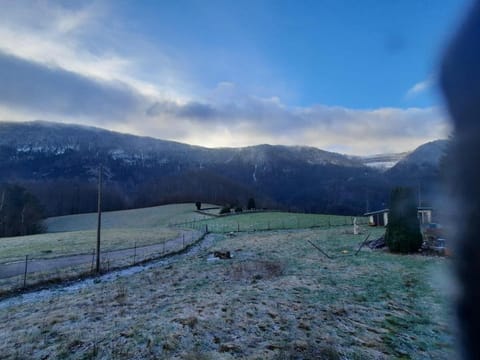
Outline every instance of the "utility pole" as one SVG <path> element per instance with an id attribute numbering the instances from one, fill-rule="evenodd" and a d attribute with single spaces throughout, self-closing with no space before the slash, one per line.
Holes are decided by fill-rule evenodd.
<path id="1" fill-rule="evenodd" d="M 97 230 L 97 234 L 96 255 L 96 273 L 98 274 L 100 271 L 100 242 L 101 224 L 101 220 L 102 186 L 102 177 L 103 167 L 101 164 L 99 168 L 98 183 L 98 211 Z"/>
<path id="2" fill-rule="evenodd" d="M 421 207 L 422 205 L 422 199 L 421 188 L 421 184 L 419 181 L 418 186 L 418 207 Z"/>

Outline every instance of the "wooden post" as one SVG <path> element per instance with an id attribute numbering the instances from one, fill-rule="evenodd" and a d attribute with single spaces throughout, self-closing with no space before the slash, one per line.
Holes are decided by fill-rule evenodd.
<path id="1" fill-rule="evenodd" d="M 101 164 L 99 168 L 98 183 L 98 207 L 97 228 L 97 233 L 96 254 L 96 273 L 98 274 L 100 271 L 100 244 L 101 222 L 101 213 L 102 191 L 102 177 L 103 167 Z"/>
<path id="2" fill-rule="evenodd" d="M 136 241 L 134 244 L 134 252 L 133 261 L 133 265 L 135 265 L 136 259 Z"/>
<path id="3" fill-rule="evenodd" d="M 185 248 L 185 235 L 183 232 L 182 239 L 182 248 Z"/>
<path id="4" fill-rule="evenodd" d="M 240 232 L 240 227 L 238 221 L 237 224 L 237 232 Z"/>
<path id="5" fill-rule="evenodd" d="M 312 245 L 312 246 L 318 250 L 325 256 L 330 259 L 331 259 L 333 258 L 329 255 L 319 247 L 313 243 L 309 240 L 306 241 Z"/>
<path id="6" fill-rule="evenodd" d="M 92 251 L 92 256 L 91 269 L 91 273 L 93 273 L 95 258 L 95 248 L 93 248 Z"/>
<path id="7" fill-rule="evenodd" d="M 28 255 L 26 255 L 25 260 L 24 277 L 23 288 L 27 287 L 26 286 L 27 269 L 28 267 Z"/>
<path id="8" fill-rule="evenodd" d="M 357 255 L 362 248 L 366 243 L 369 237 L 370 237 L 370 233 L 368 233 L 366 238 L 365 239 L 361 244 L 359 248 L 357 250 L 355 254 L 355 256 Z"/>

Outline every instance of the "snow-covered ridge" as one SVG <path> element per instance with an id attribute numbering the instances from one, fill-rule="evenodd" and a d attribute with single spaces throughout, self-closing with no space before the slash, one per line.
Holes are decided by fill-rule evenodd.
<path id="1" fill-rule="evenodd" d="M 351 156 L 360 161 L 364 165 L 382 170 L 386 170 L 391 168 L 399 162 L 410 154 L 410 152 L 404 152 L 400 153 L 378 154 L 364 156 Z"/>

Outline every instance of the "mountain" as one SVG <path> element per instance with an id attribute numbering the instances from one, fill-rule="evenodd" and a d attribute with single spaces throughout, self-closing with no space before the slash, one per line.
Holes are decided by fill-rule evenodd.
<path id="1" fill-rule="evenodd" d="M 398 181 L 407 179 L 418 178 L 429 176 L 438 176 L 438 170 L 441 159 L 444 155 L 448 144 L 448 140 L 437 140 L 421 145 L 402 159 L 397 164 L 387 171 L 387 175 L 392 178 L 397 178 Z"/>
<path id="2" fill-rule="evenodd" d="M 325 151 L 313 147 L 260 145 L 241 148 L 226 148 L 214 149 L 145 137 L 123 134 L 92 127 L 36 121 L 24 123 L 0 122 L 0 182 L 20 183 L 36 195 L 44 205 L 49 215 L 54 215 L 93 211 L 96 207 L 96 187 L 99 165 L 103 166 L 105 183 L 104 190 L 104 205 L 106 210 L 155 205 L 172 202 L 197 201 L 245 205 L 248 197 L 255 197 L 257 206 L 307 211 L 346 214 L 358 214 L 364 212 L 366 201 L 375 206 L 385 202 L 392 185 L 388 177 L 376 169 L 365 165 L 365 160 Z"/>
<path id="3" fill-rule="evenodd" d="M 415 188 L 418 196 L 418 200 L 421 205 L 431 205 L 431 199 L 435 198 L 440 191 L 441 179 L 440 168 L 440 162 L 446 151 L 449 141 L 447 140 L 437 140 L 421 145 L 402 159 L 394 166 L 386 171 L 385 175 L 390 183 L 403 186 L 410 186 Z"/>
<path id="4" fill-rule="evenodd" d="M 406 157 L 410 153 L 406 152 L 401 153 L 377 154 L 368 156 L 358 157 L 356 158 L 361 161 L 364 165 L 379 169 L 380 170 L 386 170 L 394 166 L 401 160 Z"/>

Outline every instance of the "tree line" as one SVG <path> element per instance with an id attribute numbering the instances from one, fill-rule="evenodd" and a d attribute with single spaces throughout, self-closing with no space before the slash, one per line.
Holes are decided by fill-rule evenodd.
<path id="1" fill-rule="evenodd" d="M 38 233 L 43 231 L 42 218 L 43 220 L 43 210 L 37 198 L 29 192 L 24 187 L 14 184 L 0 184 L 0 237 L 19 236 Z"/>

